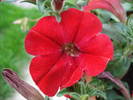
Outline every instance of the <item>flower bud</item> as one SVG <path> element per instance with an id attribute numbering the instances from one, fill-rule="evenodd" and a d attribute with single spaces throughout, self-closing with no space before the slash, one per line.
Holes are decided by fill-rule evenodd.
<path id="1" fill-rule="evenodd" d="M 103 9 L 108 11 L 112 13 L 117 17 L 118 17 L 120 21 L 125 23 L 126 19 L 126 13 L 124 9 L 121 4 L 120 0 L 90 0 L 87 6 L 84 7 L 85 12 L 86 11 L 89 11 L 95 9 Z"/>
<path id="2" fill-rule="evenodd" d="M 16 73 L 9 69 L 5 69 L 2 73 L 2 74 L 4 78 L 9 84 L 10 86 L 14 88 L 23 96 L 28 100 L 44 100 L 41 94 L 33 87 L 24 81 L 20 79 Z"/>
<path id="3" fill-rule="evenodd" d="M 65 0 L 52 0 L 52 7 L 54 11 L 56 11 L 60 12 L 62 10 L 64 3 Z"/>

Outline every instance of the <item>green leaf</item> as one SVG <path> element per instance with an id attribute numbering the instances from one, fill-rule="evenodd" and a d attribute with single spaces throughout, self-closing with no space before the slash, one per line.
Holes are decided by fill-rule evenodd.
<path id="1" fill-rule="evenodd" d="M 124 24 L 120 23 L 115 23 L 111 24 L 104 24 L 103 27 L 103 33 L 105 33 L 111 37 L 111 39 L 112 39 L 117 42 L 120 43 L 122 43 L 126 41 L 127 33 L 125 33 L 129 30 L 128 29 Z"/>
<path id="2" fill-rule="evenodd" d="M 44 4 L 46 0 L 36 0 L 36 3 L 38 7 L 42 14 L 43 12 L 44 14 Z"/>
<path id="3" fill-rule="evenodd" d="M 69 95 L 75 100 L 80 100 L 80 94 L 79 94 L 75 92 L 71 92 L 67 95 Z"/>
<path id="4" fill-rule="evenodd" d="M 107 71 L 111 72 L 114 76 L 121 78 L 126 74 L 130 66 L 131 62 L 131 60 L 130 59 L 126 57 L 122 58 L 122 54 L 120 57 L 118 57 L 114 60 L 110 62 L 108 67 L 107 70 Z"/>
<path id="5" fill-rule="evenodd" d="M 105 100 L 107 100 L 106 93 L 103 91 L 92 85 L 91 85 L 88 83 L 86 88 L 87 92 L 90 97 L 93 96 L 95 96 L 103 98 Z"/>
<path id="6" fill-rule="evenodd" d="M 128 23 L 128 26 L 125 25 L 121 23 L 114 23 L 112 24 L 104 24 L 103 32 L 109 35 L 113 41 L 114 45 L 115 52 L 113 60 L 110 62 L 107 68 L 107 70 L 111 72 L 113 75 L 118 77 L 121 78 L 125 75 L 128 70 L 131 63 L 131 57 L 130 57 L 133 52 L 132 51 L 133 48 L 132 47 L 133 43 L 132 45 L 133 42 L 130 41 L 133 41 L 133 34 L 132 30 L 133 31 L 129 25 L 131 25 L 132 27 L 132 25 Z"/>
<path id="7" fill-rule="evenodd" d="M 74 100 L 80 100 L 79 97 L 80 99 L 80 94 L 77 93 L 73 91 L 74 92 L 72 92 L 67 89 L 64 89 L 62 90 L 56 95 L 60 97 L 61 96 L 67 95 L 71 96 Z"/>
<path id="8" fill-rule="evenodd" d="M 44 100 L 49 100 L 51 99 L 47 96 L 45 96 Z"/>
<path id="9" fill-rule="evenodd" d="M 69 92 L 67 89 L 62 89 L 64 90 L 58 91 L 60 92 L 56 95 L 60 97 L 65 95 L 70 93 Z"/>
<path id="10" fill-rule="evenodd" d="M 131 0 L 121 0 L 125 2 L 133 3 L 133 1 Z"/>
<path id="11" fill-rule="evenodd" d="M 81 97 L 80 95 L 80 100 L 88 100 L 89 95 L 82 95 Z"/>
<path id="12" fill-rule="evenodd" d="M 119 95 L 118 94 L 118 93 L 113 90 L 109 90 L 111 91 L 106 91 L 107 95 L 107 100 L 125 100 L 125 98 Z"/>
<path id="13" fill-rule="evenodd" d="M 133 39 L 133 14 L 129 16 L 127 22 L 128 28 L 129 26 L 130 34 L 132 37 Z M 132 11 L 132 13 L 133 13 L 133 12 Z"/>
<path id="14" fill-rule="evenodd" d="M 72 4 L 74 4 L 78 1 L 76 0 L 66 0 L 66 2 L 68 2 Z"/>

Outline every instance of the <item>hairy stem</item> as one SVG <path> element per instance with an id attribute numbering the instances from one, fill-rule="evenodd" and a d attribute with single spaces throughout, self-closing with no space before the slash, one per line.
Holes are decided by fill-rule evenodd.
<path id="1" fill-rule="evenodd" d="M 121 81 L 120 79 L 113 77 L 111 73 L 109 72 L 105 72 L 101 73 L 98 77 L 101 78 L 109 79 L 110 80 L 114 83 L 120 88 L 120 92 L 123 94 L 126 99 L 127 100 L 131 100 L 131 98 L 129 92 L 122 82 Z"/>

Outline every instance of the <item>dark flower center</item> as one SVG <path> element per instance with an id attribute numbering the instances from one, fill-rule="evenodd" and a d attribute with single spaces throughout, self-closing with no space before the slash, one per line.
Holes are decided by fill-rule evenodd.
<path id="1" fill-rule="evenodd" d="M 72 43 L 68 43 L 64 45 L 63 48 L 63 53 L 64 51 L 67 55 L 72 56 L 78 56 L 79 55 L 79 51 L 77 47 Z"/>

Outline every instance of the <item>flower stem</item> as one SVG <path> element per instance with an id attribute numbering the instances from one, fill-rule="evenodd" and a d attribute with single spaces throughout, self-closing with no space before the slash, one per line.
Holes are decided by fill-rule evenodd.
<path id="1" fill-rule="evenodd" d="M 112 81 L 114 83 L 120 88 L 120 92 L 123 94 L 126 99 L 127 100 L 131 100 L 131 98 L 129 92 L 122 82 L 121 81 L 120 79 L 116 78 L 109 72 L 105 72 L 101 73 L 98 77 L 99 78 L 103 78 L 108 79 Z"/>

